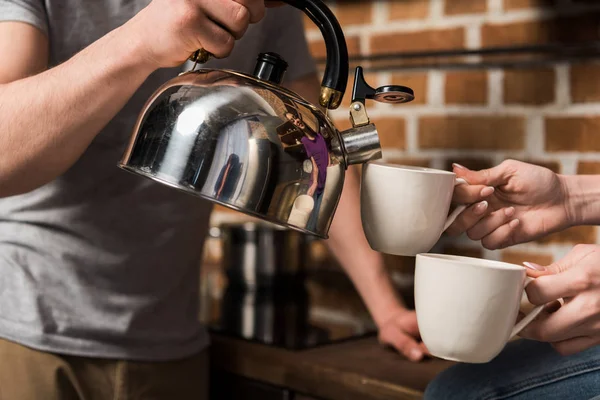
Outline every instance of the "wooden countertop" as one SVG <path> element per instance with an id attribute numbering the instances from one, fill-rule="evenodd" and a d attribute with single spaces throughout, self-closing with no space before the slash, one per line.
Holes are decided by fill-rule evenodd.
<path id="1" fill-rule="evenodd" d="M 302 351 L 292 351 L 212 334 L 211 361 L 213 367 L 248 378 L 291 389 L 306 395 L 332 400 L 381 400 L 385 399 L 404 400 L 420 399 L 427 384 L 436 374 L 454 363 L 436 359 L 417 363 L 412 363 L 395 352 L 382 347 L 375 338 L 358 339 Z"/>

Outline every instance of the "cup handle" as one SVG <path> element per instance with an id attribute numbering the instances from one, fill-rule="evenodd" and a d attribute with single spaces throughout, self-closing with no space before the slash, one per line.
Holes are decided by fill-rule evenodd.
<path id="1" fill-rule="evenodd" d="M 444 226 L 443 231 L 447 231 L 446 230 L 455 220 L 468 206 L 469 205 L 458 205 L 448 217 Z M 468 185 L 468 183 L 465 179 L 461 178 L 456 178 L 454 187 L 455 186 L 459 185 L 464 184 Z"/>
<path id="2" fill-rule="evenodd" d="M 509 340 L 513 338 L 540 314 L 544 307 L 544 305 L 539 305 L 533 309 L 522 319 L 515 325 L 511 333 Z M 535 279 L 526 276 L 526 282 L 524 288 L 531 282 Z"/>

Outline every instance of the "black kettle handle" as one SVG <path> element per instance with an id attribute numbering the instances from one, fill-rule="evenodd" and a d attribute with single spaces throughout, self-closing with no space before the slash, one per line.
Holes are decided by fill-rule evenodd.
<path id="1" fill-rule="evenodd" d="M 321 87 L 321 93 L 320 102 L 321 106 L 331 109 L 335 109 L 339 107 L 346 90 L 348 80 L 349 66 L 348 53 L 347 46 L 343 31 L 337 19 L 331 10 L 326 6 L 322 0 L 284 0 L 290 5 L 303 11 L 319 28 L 323 36 L 326 45 L 327 61 Z"/>
<path id="2" fill-rule="evenodd" d="M 337 109 L 340 105 L 347 87 L 349 68 L 348 51 L 343 31 L 337 19 L 333 13 L 325 4 L 322 0 L 284 0 L 284 2 L 304 12 L 319 28 L 323 36 L 326 45 L 327 61 L 321 85 L 320 104 L 324 107 L 330 109 Z M 200 63 L 205 63 L 211 57 L 210 53 L 201 48 L 190 57 L 191 61 L 196 61 Z"/>

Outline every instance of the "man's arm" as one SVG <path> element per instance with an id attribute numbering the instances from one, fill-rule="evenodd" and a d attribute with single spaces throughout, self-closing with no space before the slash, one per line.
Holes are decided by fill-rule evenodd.
<path id="1" fill-rule="evenodd" d="M 32 25 L 16 22 L 2 22 L 0 26 L 0 54 L 12 54 L 0 61 L 0 197 L 23 193 L 46 183 L 61 174 L 77 160 L 103 126 L 113 117 L 152 71 L 137 59 L 140 49 L 134 41 L 125 41 L 119 38 L 120 30 L 115 31 L 93 44 L 59 67 L 44 71 L 47 67 L 48 43 L 46 36 Z"/>
<path id="2" fill-rule="evenodd" d="M 32 25 L 10 21 L 0 22 L 0 54 L 11 54 L 0 61 L 0 197 L 23 193 L 41 186 L 65 172 L 80 157 L 96 135 L 116 114 L 151 73 L 156 69 L 181 65 L 191 53 L 202 47 L 219 57 L 228 56 L 237 38 L 241 37 L 251 22 L 256 22 L 264 16 L 264 0 L 247 0 L 243 2 L 231 0 L 193 0 L 178 2 L 167 0 L 153 0 L 149 5 L 128 22 L 95 42 L 61 65 L 40 73 L 47 67 L 48 43 L 44 34 Z M 19 5 L 4 2 L 5 11 Z M 28 8 L 21 8 L 18 12 L 26 12 Z"/>
<path id="3" fill-rule="evenodd" d="M 365 303 L 380 330 L 380 340 L 392 345 L 411 359 L 418 360 L 422 358 L 424 348 L 413 339 L 418 335 L 414 313 L 408 312 L 397 295 L 384 265 L 383 258 L 381 254 L 371 249 L 364 234 L 360 215 L 359 196 L 359 177 L 355 168 L 351 167 L 346 172 L 343 192 L 330 229 L 330 239 L 326 241 L 329 247 L 353 282 Z M 320 86 L 316 74 L 311 74 L 289 83 L 287 87 L 314 104 L 318 104 Z"/>

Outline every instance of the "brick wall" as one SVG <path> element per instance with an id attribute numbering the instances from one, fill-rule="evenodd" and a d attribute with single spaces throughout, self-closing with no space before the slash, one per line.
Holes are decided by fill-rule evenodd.
<path id="1" fill-rule="evenodd" d="M 398 67 L 367 72 L 367 79 L 374 86 L 393 83 L 414 88 L 416 100 L 409 104 L 393 106 L 369 103 L 369 113 L 379 129 L 386 159 L 397 162 L 449 169 L 453 161 L 471 168 L 481 168 L 494 165 L 509 157 L 543 165 L 563 174 L 600 173 L 600 65 L 593 61 L 548 63 L 521 67 L 501 68 L 414 68 L 415 61 L 400 60 Z M 580 43 L 587 40 L 597 40 L 599 35 L 600 5 L 594 1 L 560 0 L 390 0 L 382 1 L 329 2 L 344 28 L 351 56 L 441 50 L 474 49 L 518 45 L 539 45 L 559 43 Z M 452 241 L 444 237 L 435 249 L 519 263 L 524 260 L 547 263 L 560 257 L 576 243 L 598 243 L 598 233 L 596 227 L 577 227 L 537 242 L 525 244 L 503 251 L 487 251 L 465 237 Z M 307 35 L 315 58 L 324 58 L 325 50 L 320 33 L 307 18 Z M 340 128 L 348 127 L 348 97 L 345 106 L 331 114 Z M 410 268 L 411 260 L 397 257 L 386 257 L 389 266 L 405 270 Z M 471 55 L 456 60 L 476 63 L 492 56 Z M 378 65 L 365 61 L 365 67 Z"/>

